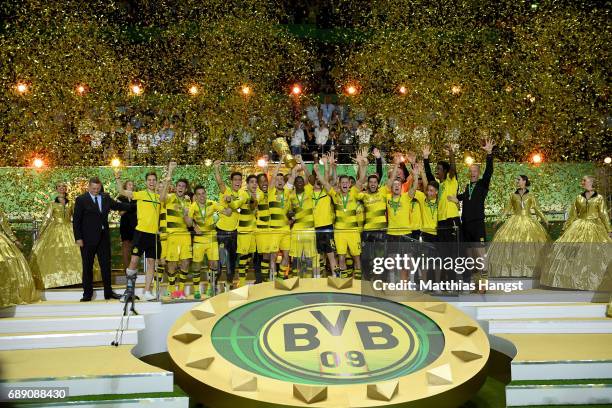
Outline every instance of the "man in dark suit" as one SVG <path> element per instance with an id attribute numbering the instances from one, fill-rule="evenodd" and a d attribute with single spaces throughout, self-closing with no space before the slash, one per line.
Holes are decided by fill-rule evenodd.
<path id="1" fill-rule="evenodd" d="M 119 299 L 120 295 L 113 292 L 111 284 L 111 262 L 110 235 L 108 217 L 110 210 L 121 211 L 129 210 L 129 205 L 115 201 L 107 194 L 101 194 L 101 182 L 96 176 L 89 180 L 87 192 L 76 198 L 73 219 L 73 227 L 75 239 L 80 248 L 83 267 L 83 276 L 82 283 L 84 292 L 81 302 L 91 301 L 93 294 L 93 263 L 97 254 L 104 285 L 104 299 Z"/>

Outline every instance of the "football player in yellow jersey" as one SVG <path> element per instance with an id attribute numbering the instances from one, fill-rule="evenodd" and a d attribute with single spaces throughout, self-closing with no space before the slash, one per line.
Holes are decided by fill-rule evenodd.
<path id="1" fill-rule="evenodd" d="M 282 255 L 279 271 L 282 277 L 289 276 L 289 253 L 291 241 L 291 233 L 288 214 L 291 208 L 291 191 L 286 186 L 285 176 L 279 171 L 284 158 L 281 158 L 272 176 L 271 180 L 273 184 L 268 193 L 268 203 L 270 214 L 269 228 L 270 246 L 270 260 L 271 275 L 275 276 L 277 271 L 276 264 L 276 256 L 280 250 Z"/>
<path id="2" fill-rule="evenodd" d="M 271 237 L 269 233 L 270 220 L 269 197 L 269 186 L 268 175 L 264 173 L 257 174 L 258 189 L 256 195 L 257 204 L 256 219 L 256 229 L 255 233 L 256 243 L 256 251 L 254 260 L 255 280 L 256 284 L 268 280 L 271 255 Z"/>
<path id="3" fill-rule="evenodd" d="M 291 176 L 287 183 L 287 189 L 292 190 L 291 197 L 292 210 L 289 214 L 290 218 L 294 220 L 291 232 L 291 246 L 290 253 L 297 270 L 300 260 L 305 258 L 307 264 L 306 269 L 306 277 L 312 277 L 312 271 L 317 259 L 316 245 L 316 241 L 313 210 L 314 206 L 312 195 L 313 191 L 312 185 L 306 183 L 303 176 L 296 176 L 299 170 L 305 169 L 304 165 L 300 163 L 292 169 Z"/>
<path id="4" fill-rule="evenodd" d="M 255 235 L 257 202 L 257 177 L 252 174 L 247 176 L 247 184 L 246 189 L 239 192 L 238 200 L 229 203 L 229 207 L 233 210 L 238 212 L 239 216 L 237 244 L 238 268 L 239 280 L 238 285 L 243 287 L 246 281 L 247 266 L 256 250 L 256 239 Z"/>
<path id="5" fill-rule="evenodd" d="M 217 223 L 217 238 L 220 249 L 226 251 L 227 257 L 227 284 L 233 283 L 237 257 L 237 230 L 239 219 L 239 213 L 233 210 L 229 207 L 229 203 L 238 200 L 240 190 L 242 186 L 242 173 L 233 171 L 230 175 L 230 188 L 227 187 L 220 175 L 220 168 L 221 162 L 218 160 L 214 162 L 214 170 L 215 178 L 220 193 L 219 202 L 225 209 L 219 213 L 219 219 Z"/>
<path id="6" fill-rule="evenodd" d="M 165 202 L 160 202 L 159 231 L 159 236 L 161 252 L 156 270 L 157 274 L 154 284 L 155 290 L 159 290 L 157 284 L 161 285 L 166 267 L 166 261 L 167 241 L 168 233 L 167 235 L 166 207 Z M 168 276 L 168 284 L 173 287 L 177 276 L 172 277 Z M 159 195 L 163 187 L 163 183 L 158 183 L 156 190 Z M 168 193 L 171 193 L 172 186 L 168 186 Z"/>
<path id="7" fill-rule="evenodd" d="M 214 294 L 214 281 L 212 278 L 213 274 L 217 275 L 218 269 L 219 251 L 214 219 L 214 214 L 223 210 L 223 207 L 218 203 L 212 200 L 207 200 L 207 193 L 203 186 L 199 185 L 194 188 L 194 200 L 185 219 L 187 225 L 194 228 L 192 266 L 194 293 L 194 299 L 201 299 L 201 289 L 200 284 L 202 268 L 208 266 L 209 270 L 207 274 L 207 283 L 206 296 L 211 298 Z M 203 263 L 206 258 L 207 263 Z"/>
<path id="8" fill-rule="evenodd" d="M 458 204 L 449 200 L 448 196 L 456 196 L 458 193 L 458 185 L 453 146 L 449 145 L 445 151 L 449 154 L 449 162 L 441 161 L 437 164 L 435 177 L 439 184 L 439 188 L 437 204 L 438 224 L 438 241 L 450 243 L 443 247 L 444 256 L 451 257 L 456 257 L 458 250 L 457 246 L 460 223 Z M 423 147 L 423 155 L 426 174 L 429 181 L 434 179 L 429 160 L 431 150 L 429 146 Z M 460 277 L 453 271 L 445 271 L 444 278 L 446 281 L 456 280 Z"/>
<path id="9" fill-rule="evenodd" d="M 167 264 L 167 271 L 169 278 L 176 276 L 178 265 L 179 284 L 178 291 L 170 281 L 168 291 L 172 298 L 185 298 L 184 289 L 189 269 L 190 261 L 192 257 L 192 247 L 191 236 L 184 218 L 188 214 L 191 203 L 190 197 L 186 195 L 190 185 L 186 179 L 181 179 L 176 182 L 175 188 L 175 192 L 167 195 L 165 202 L 166 210 L 166 229 L 168 234 L 166 258 Z"/>
<path id="10" fill-rule="evenodd" d="M 450 196 L 456 196 L 458 193 L 458 185 L 453 146 L 449 145 L 447 151 L 449 155 L 449 162 L 441 161 L 437 163 L 435 177 L 431 170 L 429 159 L 431 151 L 430 145 L 423 148 L 423 155 L 425 168 L 425 172 L 429 181 L 435 180 L 439 183 L 438 204 L 438 240 L 441 242 L 457 242 L 457 229 L 460 223 L 458 204 L 447 199 Z"/>
<path id="11" fill-rule="evenodd" d="M 130 282 L 130 278 L 135 278 L 138 266 L 141 256 L 145 255 L 146 259 L 145 291 L 143 296 L 145 300 L 152 300 L 156 298 L 151 292 L 151 288 L 155 269 L 155 261 L 159 257 L 161 250 L 158 237 L 159 231 L 160 204 L 165 201 L 172 174 L 176 166 L 176 162 L 171 162 L 168 167 L 168 172 L 163 185 L 161 193 L 157 194 L 156 190 L 157 184 L 157 175 L 153 172 L 147 173 L 146 178 L 146 189 L 142 191 L 134 192 L 123 189 L 123 184 L 121 180 L 119 171 L 116 175 L 117 190 L 119 194 L 133 200 L 137 201 L 137 216 L 138 222 L 136 228 L 134 240 L 134 245 L 129 267 L 125 270 Z"/>
<path id="12" fill-rule="evenodd" d="M 313 184 L 313 191 L 312 195 L 313 201 L 313 214 L 316 237 L 316 245 L 319 264 L 313 266 L 314 277 L 320 277 L 326 258 L 329 264 L 330 270 L 334 275 L 339 276 L 340 272 L 336 261 L 335 252 L 334 232 L 333 227 L 335 215 L 335 210 L 331 196 L 325 191 L 318 177 L 315 177 Z M 330 163 L 335 163 L 333 152 L 322 156 L 322 160 L 324 165 L 324 176 L 329 183 L 331 174 L 330 169 Z M 315 156 L 313 167 L 316 173 L 319 170 L 318 165 L 318 156 Z"/>
<path id="13" fill-rule="evenodd" d="M 391 193 L 387 195 L 387 207 L 388 219 L 387 240 L 389 244 L 389 252 L 393 255 L 405 253 L 408 249 L 416 249 L 414 246 L 411 248 L 408 244 L 416 241 L 410 236 L 411 230 L 412 200 L 415 194 L 417 183 L 412 183 L 409 192 L 402 192 L 402 180 L 397 176 L 400 162 L 396 161 L 388 183 L 390 187 Z M 409 280 L 409 270 L 400 269 L 400 279 L 405 280 Z M 413 176 L 418 177 L 419 169 L 416 164 L 413 168 Z"/>
<path id="14" fill-rule="evenodd" d="M 335 208 L 334 238 L 336 245 L 336 250 L 339 257 L 339 265 L 342 277 L 353 277 L 353 271 L 347 271 L 346 262 L 347 253 L 349 250 L 353 260 L 355 275 L 360 276 L 361 266 L 359 257 L 361 254 L 361 239 L 358 229 L 356 210 L 358 202 L 358 198 L 364 179 L 362 176 L 352 188 L 349 176 L 343 175 L 339 177 L 339 186 L 333 188 L 328 180 L 319 173 L 318 166 L 314 166 L 317 177 L 334 202 Z M 356 160 L 360 168 L 360 176 L 365 174 L 364 168 L 367 163 L 365 156 L 367 154 L 364 150 L 357 154 Z"/>

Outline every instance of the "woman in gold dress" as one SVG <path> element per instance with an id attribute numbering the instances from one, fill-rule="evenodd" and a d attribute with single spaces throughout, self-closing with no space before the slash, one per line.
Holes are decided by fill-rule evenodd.
<path id="1" fill-rule="evenodd" d="M 493 238 L 487 254 L 489 277 L 532 277 L 539 274 L 538 262 L 542 249 L 551 240 L 545 228 L 536 220 L 532 216 L 532 210 L 543 223 L 548 226 L 548 222 L 544 215 L 539 208 L 536 198 L 527 188 L 530 184 L 528 177 L 524 175 L 520 175 L 517 180 L 517 189 L 511 196 L 509 202 L 506 206 L 502 215 L 512 214 L 510 217 L 496 233 Z"/>
<path id="2" fill-rule="evenodd" d="M 0 307 L 4 307 L 34 302 L 38 300 L 38 294 L 36 290 L 33 277 L 27 262 L 20 250 L 21 244 L 14 234 L 3 211 L 0 208 Z"/>
<path id="3" fill-rule="evenodd" d="M 52 288 L 80 284 L 82 280 L 82 263 L 79 248 L 75 242 L 71 219 L 73 211 L 73 203 L 67 199 L 67 186 L 63 182 L 56 185 L 57 196 L 54 201 L 50 203 L 37 240 L 33 246 L 30 261 L 30 267 L 37 280 L 37 285 L 41 289 Z M 42 282 L 38 282 L 39 276 Z"/>
<path id="4" fill-rule="evenodd" d="M 597 193 L 594 189 L 594 178 L 590 176 L 584 176 L 580 182 L 584 192 L 577 196 L 571 206 L 568 218 L 564 226 L 564 232 L 553 245 L 540 279 L 541 284 L 552 287 L 570 289 L 611 291 L 612 287 L 612 245 L 610 220 L 606 208 L 605 198 Z"/>

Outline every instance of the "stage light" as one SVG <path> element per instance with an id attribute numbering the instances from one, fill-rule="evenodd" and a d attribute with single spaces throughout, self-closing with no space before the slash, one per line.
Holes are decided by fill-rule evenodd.
<path id="1" fill-rule="evenodd" d="M 464 160 L 466 165 L 471 166 L 475 161 L 473 157 L 469 155 L 467 155 Z"/>
<path id="2" fill-rule="evenodd" d="M 78 84 L 75 89 L 75 92 L 80 96 L 82 96 L 86 94 L 88 90 L 88 88 L 86 84 Z"/>
<path id="3" fill-rule="evenodd" d="M 451 93 L 455 95 L 457 95 L 461 93 L 462 89 L 460 85 L 452 85 L 451 88 Z"/>
<path id="4" fill-rule="evenodd" d="M 612 159 L 611 157 L 607 157 L 604 159 L 604 163 L 606 164 L 610 164 L 612 163 Z"/>
<path id="5" fill-rule="evenodd" d="M 44 160 L 40 158 L 36 157 L 38 158 L 34 158 L 32 162 L 32 166 L 37 169 L 40 169 L 44 167 L 45 165 Z"/>
<path id="6" fill-rule="evenodd" d="M 130 85 L 130 92 L 134 95 L 140 95 L 143 93 L 143 89 L 141 85 L 136 83 Z"/>
<path id="7" fill-rule="evenodd" d="M 246 96 L 250 94 L 251 92 L 251 88 L 249 86 L 245 85 L 243 85 L 241 89 L 242 94 Z"/>
<path id="8" fill-rule="evenodd" d="M 346 88 L 346 93 L 349 95 L 353 96 L 357 94 L 358 90 L 356 86 L 354 85 L 348 85 Z"/>
<path id="9" fill-rule="evenodd" d="M 190 86 L 188 91 L 189 93 L 190 94 L 194 96 L 198 94 L 199 92 L 199 90 L 196 84 Z"/>
<path id="10" fill-rule="evenodd" d="M 20 94 L 24 94 L 28 92 L 28 86 L 26 83 L 22 82 L 18 82 L 15 86 L 16 91 Z"/>
<path id="11" fill-rule="evenodd" d="M 121 162 L 120 159 L 115 157 L 111 161 L 111 166 L 115 169 L 119 168 L 121 166 Z"/>
<path id="12" fill-rule="evenodd" d="M 542 163 L 543 159 L 543 158 L 542 154 L 538 153 L 534 153 L 531 158 L 532 163 L 537 164 L 538 164 Z"/>
<path id="13" fill-rule="evenodd" d="M 265 158 L 261 158 L 257 160 L 257 165 L 262 168 L 266 167 L 268 162 L 267 161 Z"/>
<path id="14" fill-rule="evenodd" d="M 300 95 L 302 93 L 302 89 L 300 85 L 298 84 L 294 84 L 291 91 L 293 95 Z"/>
<path id="15" fill-rule="evenodd" d="M 400 86 L 398 90 L 400 94 L 404 95 L 407 94 L 407 89 L 404 85 Z"/>
<path id="16" fill-rule="evenodd" d="M 206 159 L 204 162 L 205 166 L 210 167 L 212 164 L 212 160 L 210 159 Z"/>

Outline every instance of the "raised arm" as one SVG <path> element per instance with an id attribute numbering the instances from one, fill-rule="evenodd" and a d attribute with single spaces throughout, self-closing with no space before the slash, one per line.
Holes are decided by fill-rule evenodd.
<path id="1" fill-rule="evenodd" d="M 174 171 L 177 166 L 177 162 L 170 162 L 168 166 L 167 176 L 164 180 L 160 194 L 160 202 L 165 202 L 168 194 L 169 186 L 171 182 L 172 178 L 172 175 Z"/>
<path id="2" fill-rule="evenodd" d="M 491 139 L 487 139 L 484 146 L 482 148 L 486 151 L 487 155 L 486 160 L 486 165 L 482 180 L 488 190 L 493 172 L 493 158 L 492 151 L 495 144 Z"/>
<path id="3" fill-rule="evenodd" d="M 133 192 L 129 190 L 125 190 L 123 187 L 123 183 L 121 180 L 121 172 L 118 170 L 115 174 L 116 187 L 118 194 L 123 196 L 126 197 L 131 200 L 133 197 Z"/>
<path id="4" fill-rule="evenodd" d="M 391 173 L 388 178 L 387 182 L 387 186 L 390 192 L 391 190 L 392 192 L 392 186 L 394 181 L 397 177 L 400 167 L 400 159 L 397 154 L 394 154 L 394 164 Z"/>
<path id="5" fill-rule="evenodd" d="M 219 189 L 220 193 L 222 193 L 223 194 L 226 190 L 226 186 L 221 176 L 220 171 L 221 160 L 216 160 L 214 163 L 214 172 L 215 180 Z"/>
<path id="6" fill-rule="evenodd" d="M 268 181 L 272 183 L 275 181 L 277 176 L 280 171 L 280 169 L 284 160 L 285 156 L 283 155 L 277 165 L 276 165 L 272 174 Z"/>
<path id="7" fill-rule="evenodd" d="M 418 183 L 418 182 L 413 182 L 410 187 L 408 193 L 411 199 L 414 198 Z M 413 163 L 413 172 L 414 178 L 418 181 L 418 177 L 419 175 L 421 170 L 419 165 L 415 163 L 414 165 Z"/>
<path id="8" fill-rule="evenodd" d="M 456 165 L 454 148 L 452 144 L 452 143 L 448 145 L 448 151 L 450 168 L 448 173 L 448 177 L 452 179 L 457 177 Z"/>
<path id="9" fill-rule="evenodd" d="M 297 160 L 300 165 L 301 165 L 305 175 L 305 183 L 312 184 L 311 181 L 311 177 L 312 175 L 305 164 L 304 163 L 302 158 L 301 155 L 298 155 Z M 318 164 L 313 163 L 313 168 Z"/>
<path id="10" fill-rule="evenodd" d="M 429 145 L 425 145 L 422 151 L 424 162 L 424 173 L 428 181 L 432 181 L 436 179 L 435 178 L 431 170 L 431 168 L 429 158 L 431 151 L 431 149 Z"/>
<path id="11" fill-rule="evenodd" d="M 317 165 L 316 164 L 313 168 L 316 177 L 320 182 L 324 189 L 328 192 L 333 188 L 327 179 L 321 175 Z"/>
<path id="12" fill-rule="evenodd" d="M 358 165 L 358 178 L 355 186 L 358 191 L 362 191 L 363 187 L 366 182 L 367 170 L 368 161 L 367 156 L 367 149 L 365 148 L 358 152 L 355 160 Z"/>
<path id="13" fill-rule="evenodd" d="M 383 162 L 384 160 L 381 153 L 379 149 L 375 147 L 374 149 L 373 147 L 372 153 L 376 161 L 376 173 L 378 176 L 379 181 L 382 180 L 383 174 L 383 166 L 384 166 Z"/>

